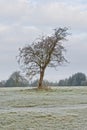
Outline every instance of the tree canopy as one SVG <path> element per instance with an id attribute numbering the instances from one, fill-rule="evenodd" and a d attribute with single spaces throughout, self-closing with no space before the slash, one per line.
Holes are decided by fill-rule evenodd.
<path id="1" fill-rule="evenodd" d="M 54 67 L 54 68 L 58 66 L 59 65 L 63 64 L 63 63 L 68 61 L 65 58 L 63 53 L 65 50 L 64 46 L 62 44 L 63 41 L 66 40 L 66 36 L 68 35 L 67 30 L 69 30 L 65 27 L 66 28 L 58 28 L 54 29 L 54 31 L 53 35 L 49 36 L 43 36 L 41 37 L 36 41 L 31 44 L 25 45 L 23 48 L 19 49 L 19 53 L 18 62 L 21 66 L 22 68 L 25 72 L 27 76 L 31 79 L 36 75 L 39 74 L 40 76 L 39 82 L 38 84 L 38 88 L 43 88 L 42 81 L 43 83 L 44 74 L 47 67 Z"/>

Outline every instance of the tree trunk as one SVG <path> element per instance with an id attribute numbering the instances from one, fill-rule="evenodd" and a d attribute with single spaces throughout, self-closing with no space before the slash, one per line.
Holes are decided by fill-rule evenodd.
<path id="1" fill-rule="evenodd" d="M 40 73 L 40 77 L 39 82 L 38 89 L 42 89 L 43 87 L 43 79 L 44 75 L 44 71 L 43 69 Z"/>

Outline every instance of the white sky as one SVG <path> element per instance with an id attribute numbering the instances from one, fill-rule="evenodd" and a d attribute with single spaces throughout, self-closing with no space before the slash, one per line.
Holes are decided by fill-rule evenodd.
<path id="1" fill-rule="evenodd" d="M 54 71 L 56 70 L 51 68 L 47 70 L 45 74 L 45 79 L 47 79 L 53 81 L 57 81 L 64 78 L 68 77 L 73 74 L 77 72 L 82 72 L 86 74 L 87 76 L 87 0 L 73 0 L 72 2 L 69 0 L 0 0 L 0 80 L 8 79 L 8 78 L 12 72 L 19 70 L 19 66 L 17 63 L 16 56 L 18 55 L 18 51 L 19 47 L 23 47 L 26 43 L 30 43 L 34 41 L 39 35 L 52 33 L 52 29 L 56 28 L 57 27 L 67 27 L 69 28 L 69 32 L 73 34 L 72 35 L 68 37 L 68 41 L 63 45 L 67 48 L 67 52 L 65 56 L 68 60 L 71 63 L 58 67 L 58 71 Z"/>

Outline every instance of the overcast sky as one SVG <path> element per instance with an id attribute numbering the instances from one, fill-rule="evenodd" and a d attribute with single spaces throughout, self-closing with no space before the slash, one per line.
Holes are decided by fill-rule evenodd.
<path id="1" fill-rule="evenodd" d="M 73 1 L 67 0 L 0 0 L 0 80 L 8 79 L 8 78 L 12 72 L 19 70 L 19 66 L 17 63 L 16 56 L 18 55 L 18 51 L 19 47 L 23 47 L 26 43 L 30 43 L 34 41 L 39 35 L 44 34 L 48 34 L 52 33 L 53 29 L 57 27 L 68 27 L 69 31 L 72 35 L 68 37 L 67 36 L 68 41 L 64 43 L 65 48 L 66 46 L 67 52 L 65 56 L 68 60 L 70 63 L 64 65 L 60 67 L 58 67 L 57 71 L 51 68 L 46 71 L 45 75 L 45 79 L 47 79 L 53 81 L 58 81 L 59 79 L 63 79 L 77 72 L 82 72 L 86 74 L 87 76 L 87 0 L 71 0 Z"/>

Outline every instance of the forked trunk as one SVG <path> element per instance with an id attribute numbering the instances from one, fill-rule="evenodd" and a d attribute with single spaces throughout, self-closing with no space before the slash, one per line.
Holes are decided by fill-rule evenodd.
<path id="1" fill-rule="evenodd" d="M 43 87 L 43 79 L 44 75 L 44 71 L 43 69 L 40 73 L 40 77 L 39 82 L 38 89 L 42 89 Z"/>

